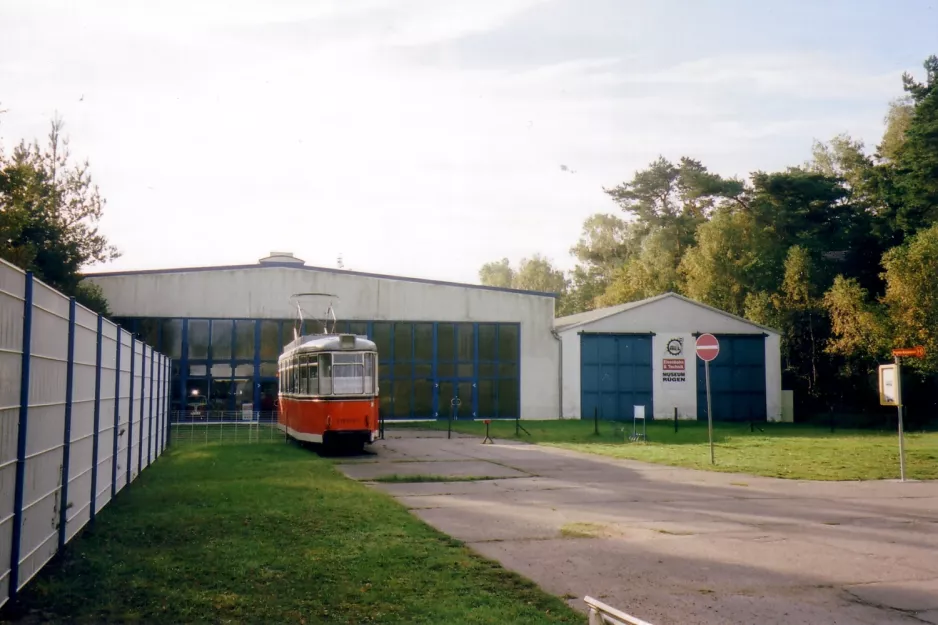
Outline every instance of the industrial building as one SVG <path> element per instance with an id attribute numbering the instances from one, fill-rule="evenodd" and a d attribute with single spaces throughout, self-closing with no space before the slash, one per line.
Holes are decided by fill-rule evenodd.
<path id="1" fill-rule="evenodd" d="M 173 404 L 174 410 L 273 411 L 277 390 L 277 359 L 284 345 L 292 340 L 296 314 L 291 295 L 312 292 L 334 294 L 339 331 L 366 335 L 377 343 L 379 359 L 380 410 L 386 418 L 431 418 L 449 415 L 455 397 L 459 397 L 458 417 L 495 418 L 556 418 L 559 411 L 559 382 L 558 340 L 552 335 L 555 295 L 308 266 L 300 259 L 281 251 L 250 265 L 93 273 L 86 278 L 101 287 L 116 321 L 173 359 Z"/>
<path id="2" fill-rule="evenodd" d="M 310 266 L 289 253 L 275 253 L 250 265 L 94 273 L 87 278 L 101 287 L 117 321 L 173 360 L 173 410 L 275 411 L 277 360 L 283 346 L 292 340 L 295 316 L 291 295 L 312 292 L 335 294 L 338 331 L 365 335 L 376 342 L 379 355 L 380 411 L 384 418 L 437 418 L 449 416 L 457 402 L 458 418 L 631 418 L 635 404 L 644 406 L 649 417 L 693 419 L 707 417 L 702 363 L 694 355 L 694 338 L 700 333 L 713 333 L 720 339 L 720 355 L 711 364 L 714 419 L 728 420 L 778 420 L 781 414 L 781 379 L 778 332 L 671 293 L 646 300 L 554 319 L 555 295 Z"/>
<path id="3" fill-rule="evenodd" d="M 644 406 L 647 418 L 668 419 L 677 414 L 680 419 L 707 419 L 704 362 L 695 356 L 696 337 L 703 333 L 714 334 L 719 341 L 719 355 L 710 365 L 712 406 L 715 419 L 725 421 L 780 420 L 782 413 L 780 342 L 778 332 L 673 293 L 668 293 L 652 298 L 556 319 L 555 329 L 562 342 L 562 417 L 570 418 L 599 416 L 603 418 L 631 418 L 636 405 Z"/>

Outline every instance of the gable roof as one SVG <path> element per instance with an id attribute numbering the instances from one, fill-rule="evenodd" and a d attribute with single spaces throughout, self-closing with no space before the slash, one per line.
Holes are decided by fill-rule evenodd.
<path id="1" fill-rule="evenodd" d="M 666 299 L 674 298 L 762 330 L 778 335 L 779 331 L 753 322 L 749 320 L 708 305 L 673 292 L 663 294 L 642 300 L 594 310 L 558 318 L 554 320 L 554 330 L 559 332 L 582 326 L 649 304 Z"/>
<path id="2" fill-rule="evenodd" d="M 256 264 L 159 269 L 115 271 L 109 272 L 91 272 L 83 274 L 83 278 L 101 278 L 125 276 L 203 272 L 240 270 L 254 270 L 263 271 L 273 268 L 287 268 L 299 271 L 310 271 L 360 277 L 399 281 L 499 292 L 533 296 L 539 297 L 558 298 L 558 294 L 509 288 L 453 282 L 422 278 L 400 276 L 302 265 L 296 262 L 267 262 Z"/>

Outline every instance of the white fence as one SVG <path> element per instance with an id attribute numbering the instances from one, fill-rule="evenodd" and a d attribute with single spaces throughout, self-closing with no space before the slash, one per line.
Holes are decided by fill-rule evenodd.
<path id="1" fill-rule="evenodd" d="M 110 322 L 0 259 L 0 607 L 8 601 L 114 497 L 161 454 L 167 442 L 170 361 Z"/>
<path id="2" fill-rule="evenodd" d="M 625 613 L 590 596 L 586 596 L 584 600 L 588 607 L 589 615 L 588 625 L 651 625 L 650 623 Z"/>

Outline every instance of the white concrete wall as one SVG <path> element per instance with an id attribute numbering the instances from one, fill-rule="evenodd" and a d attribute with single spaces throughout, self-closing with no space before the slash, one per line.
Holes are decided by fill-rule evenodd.
<path id="1" fill-rule="evenodd" d="M 525 419 L 557 418 L 559 409 L 559 342 L 553 338 L 554 298 L 544 296 L 362 275 L 346 272 L 276 266 L 199 271 L 90 276 L 89 281 L 100 285 L 115 316 L 166 317 L 227 317 L 289 319 L 295 315 L 289 296 L 299 292 L 319 292 L 337 294 L 340 299 L 335 303 L 336 315 L 343 320 L 489 322 L 516 322 L 521 324 L 521 356 L 520 369 L 521 417 Z M 307 300 L 303 303 L 307 310 L 325 309 L 326 301 Z"/>
<path id="2" fill-rule="evenodd" d="M 580 326 L 567 329 L 559 333 L 563 343 L 563 379 L 562 386 L 564 418 L 581 418 L 580 377 L 580 332 L 607 332 L 611 333 L 650 332 L 655 333 L 653 340 L 653 373 L 655 418 L 673 418 L 674 406 L 678 408 L 680 418 L 697 419 L 697 367 L 693 333 L 763 334 L 763 330 L 746 322 L 674 297 L 659 300 Z M 765 341 L 766 359 L 766 402 L 768 420 L 772 421 L 781 419 L 781 368 L 779 335 L 768 332 Z M 685 383 L 679 383 L 662 381 L 664 358 L 685 358 Z M 684 338 L 684 347 L 682 356 L 670 356 L 666 350 L 667 342 L 673 338 Z"/>

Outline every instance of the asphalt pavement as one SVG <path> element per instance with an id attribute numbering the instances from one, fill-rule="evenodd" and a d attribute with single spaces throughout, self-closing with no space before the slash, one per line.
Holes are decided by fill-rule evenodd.
<path id="1" fill-rule="evenodd" d="M 430 431 L 391 430 L 365 456 L 341 461 L 339 468 L 350 477 L 365 481 L 392 474 L 476 477 L 491 478 L 477 481 L 397 483 L 369 483 L 391 494 L 424 521 L 535 582 L 585 612 L 584 596 L 589 595 L 654 625 L 733 624 L 938 624 L 938 482 L 822 482 L 786 480 L 667 467 L 496 439 L 495 444 L 481 444 L 481 438 Z"/>

